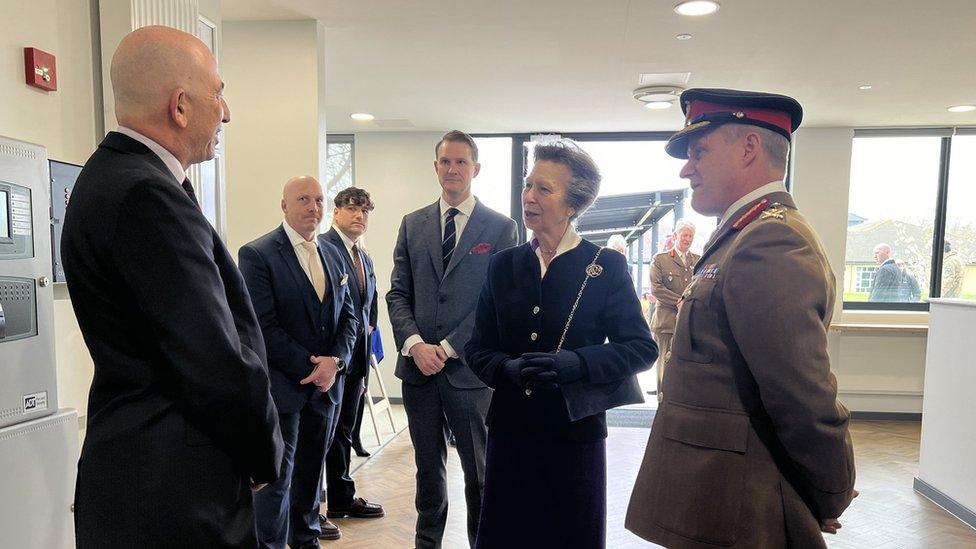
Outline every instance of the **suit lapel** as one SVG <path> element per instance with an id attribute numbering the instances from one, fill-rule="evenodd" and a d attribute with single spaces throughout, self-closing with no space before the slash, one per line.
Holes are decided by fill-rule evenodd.
<path id="1" fill-rule="evenodd" d="M 350 275 L 347 281 L 351 292 L 354 305 L 357 310 L 362 307 L 361 291 L 356 274 L 355 265 L 341 237 L 333 226 L 325 235 L 324 238 L 336 247 L 343 259 L 348 274 Z M 362 253 L 360 250 L 360 259 L 362 262 Z M 364 275 L 365 273 L 365 263 L 364 265 Z"/>
<path id="2" fill-rule="evenodd" d="M 329 283 L 328 293 L 324 297 L 320 311 L 322 313 L 329 311 L 334 317 L 337 304 L 341 309 L 341 302 L 338 297 L 341 293 L 342 289 L 338 266 L 332 264 L 327 260 L 328 256 L 320 245 L 317 250 L 321 260 L 325 276 Z"/>
<path id="3" fill-rule="evenodd" d="M 425 227 L 428 253 L 434 269 L 439 281 L 444 278 L 442 240 L 439 207 L 439 201 L 427 208 L 427 216 L 424 223 Z"/>
<path id="4" fill-rule="evenodd" d="M 453 254 L 444 275 L 445 278 L 463 259 L 478 240 L 483 232 L 485 227 L 485 216 L 482 210 L 485 207 L 476 201 L 472 214 L 466 223 L 460 239 L 457 243 Z"/>
<path id="5" fill-rule="evenodd" d="M 296 284 L 301 294 L 310 318 L 314 322 L 317 317 L 315 310 L 315 290 L 307 276 L 299 263 L 294 249 L 282 225 L 278 230 L 278 235 L 279 253 L 293 275 Z"/>

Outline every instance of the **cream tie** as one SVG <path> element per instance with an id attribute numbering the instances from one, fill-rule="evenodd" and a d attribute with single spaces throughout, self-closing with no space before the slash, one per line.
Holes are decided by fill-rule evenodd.
<path id="1" fill-rule="evenodd" d="M 317 248 L 315 243 L 310 241 L 304 241 L 300 244 L 305 248 L 308 253 L 308 263 L 311 280 L 314 289 L 320 301 L 324 298 L 325 290 L 325 279 L 323 269 L 321 263 L 318 259 L 317 254 Z"/>

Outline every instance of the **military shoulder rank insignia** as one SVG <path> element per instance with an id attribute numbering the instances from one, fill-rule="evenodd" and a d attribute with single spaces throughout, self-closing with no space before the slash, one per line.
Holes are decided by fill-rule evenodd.
<path id="1" fill-rule="evenodd" d="M 736 230 L 740 230 L 753 220 L 758 215 L 765 210 L 769 203 L 768 199 L 763 199 L 755 204 L 744 213 L 733 223 L 732 228 Z"/>
<path id="2" fill-rule="evenodd" d="M 762 212 L 760 219 L 764 220 L 772 218 L 783 220 L 785 216 L 786 208 L 779 203 L 774 203 L 774 204 Z"/>

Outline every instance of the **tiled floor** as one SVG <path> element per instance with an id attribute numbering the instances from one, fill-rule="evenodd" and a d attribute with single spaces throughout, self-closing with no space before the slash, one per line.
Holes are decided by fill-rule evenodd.
<path id="1" fill-rule="evenodd" d="M 833 548 L 976 548 L 976 532 L 912 490 L 912 480 L 917 468 L 920 425 L 916 422 L 880 422 L 858 421 L 853 426 L 860 496 L 840 520 L 845 525 L 836 536 L 828 536 L 828 545 Z M 384 503 L 387 517 L 370 520 L 349 519 L 337 521 L 343 532 L 342 540 L 322 543 L 324 547 L 349 548 L 412 548 L 415 514 L 413 503 L 415 466 L 408 433 L 404 430 L 373 458 L 361 466 L 355 475 L 360 495 Z M 608 548 L 615 549 L 638 547 L 655 547 L 623 529 L 623 519 L 634 478 L 642 456 L 648 433 L 647 429 L 629 428 L 612 428 L 608 443 Z M 448 464 L 450 508 L 444 543 L 446 549 L 467 547 L 464 525 L 464 509 L 460 465 L 455 453 L 450 451 Z M 364 427 L 364 441 L 370 440 Z"/>

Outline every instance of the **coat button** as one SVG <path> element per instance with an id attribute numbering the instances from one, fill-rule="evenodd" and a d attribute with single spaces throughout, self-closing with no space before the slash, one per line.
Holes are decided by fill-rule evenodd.
<path id="1" fill-rule="evenodd" d="M 530 334 L 530 339 L 533 341 L 537 340 L 538 336 L 538 334 L 534 332 Z"/>
<path id="2" fill-rule="evenodd" d="M 537 314 L 540 312 L 540 308 L 539 306 L 535 306 L 532 310 L 533 314 Z"/>
<path id="3" fill-rule="evenodd" d="M 439 302 L 441 303 L 445 303 L 447 301 L 446 297 L 442 296 L 439 298 Z"/>

